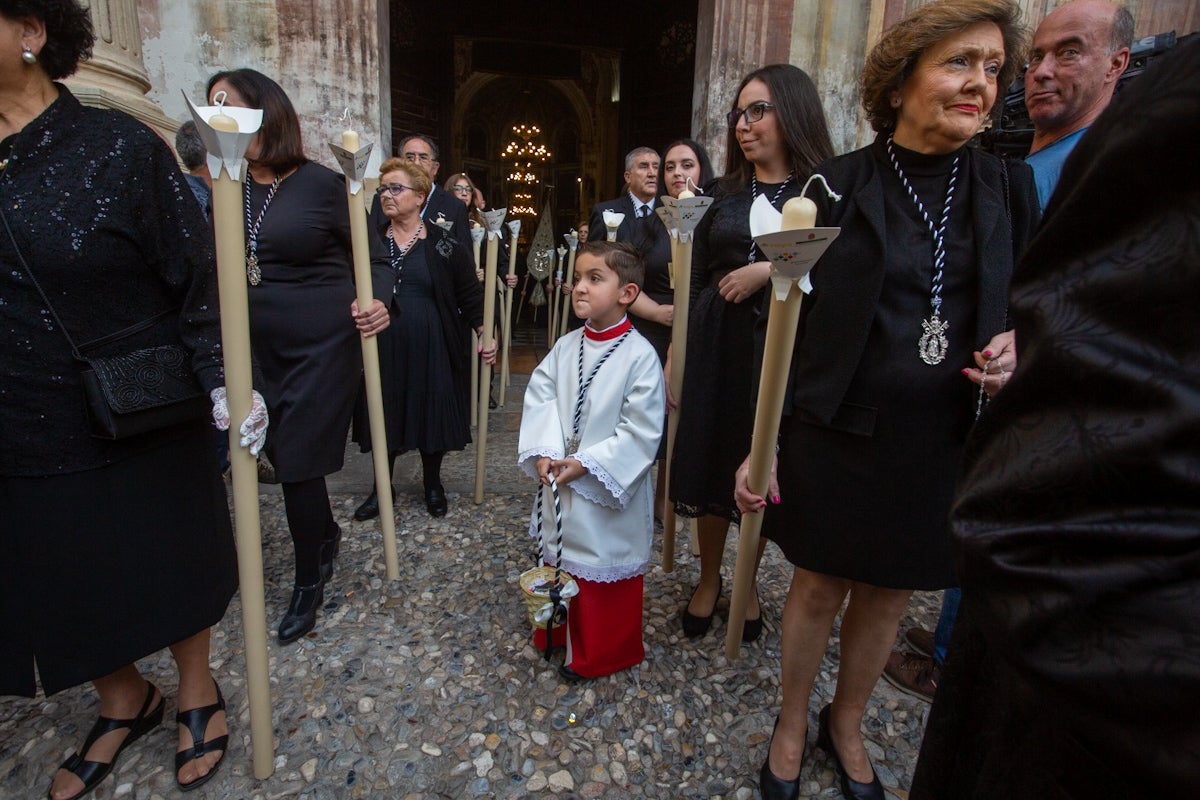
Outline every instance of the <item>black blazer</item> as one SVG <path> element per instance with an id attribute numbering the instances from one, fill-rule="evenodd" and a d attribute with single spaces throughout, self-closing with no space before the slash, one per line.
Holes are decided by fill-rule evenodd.
<path id="1" fill-rule="evenodd" d="M 434 184 L 423 218 L 428 227 L 434 227 L 439 213 L 447 220 L 453 222 L 450 234 L 464 249 L 467 254 L 471 253 L 473 245 L 471 240 L 469 219 L 466 205 L 440 187 Z M 373 201 L 370 216 L 370 223 L 376 230 L 385 230 L 389 220 L 382 212 L 380 199 L 377 194 Z"/>
<path id="2" fill-rule="evenodd" d="M 844 198 L 835 204 L 822 192 L 810 192 L 818 206 L 818 225 L 842 227 L 842 232 L 813 270 L 814 293 L 804 301 L 792 373 L 801 376 L 791 393 L 792 408 L 803 410 L 827 426 L 838 412 L 864 352 L 884 280 L 883 251 L 887 241 L 882 184 L 873 150 L 878 143 L 827 161 L 816 168 Z M 1008 162 L 1005 176 L 999 158 L 969 147 L 971 184 L 979 291 L 975 350 L 983 346 L 995 335 L 1006 330 L 1009 286 L 1015 260 L 1021 255 L 1038 220 L 1038 207 L 1031 169 L 1022 162 Z"/>

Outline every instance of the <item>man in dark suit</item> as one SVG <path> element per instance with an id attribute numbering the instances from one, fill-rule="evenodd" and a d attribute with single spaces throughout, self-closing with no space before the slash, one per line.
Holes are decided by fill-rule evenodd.
<path id="1" fill-rule="evenodd" d="M 588 241 L 606 240 L 607 232 L 602 213 L 607 210 L 625 215 L 617 231 L 617 241 L 631 241 L 636 225 L 635 220 L 653 216 L 657 196 L 660 159 L 656 151 L 648 147 L 636 147 L 626 155 L 624 177 L 627 189 L 620 197 L 599 203 L 593 207 L 589 221 Z"/>
<path id="2" fill-rule="evenodd" d="M 437 144 L 430 138 L 423 135 L 411 135 L 400 142 L 398 155 L 414 163 L 428 174 L 433 187 L 421 216 L 427 225 L 435 224 L 440 216 L 453 224 L 450 232 L 468 253 L 473 252 L 467 208 L 465 204 L 437 184 L 436 179 L 440 166 Z M 381 227 L 386 219 L 381 209 L 378 195 L 373 201 L 370 220 L 375 229 Z"/>

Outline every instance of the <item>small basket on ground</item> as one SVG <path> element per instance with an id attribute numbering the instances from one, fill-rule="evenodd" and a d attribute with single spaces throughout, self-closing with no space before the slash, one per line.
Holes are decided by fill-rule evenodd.
<path id="1" fill-rule="evenodd" d="M 520 574 L 519 581 L 529 620 L 533 627 L 545 626 L 547 633 L 547 647 L 549 648 L 551 630 L 566 623 L 569 600 L 578 593 L 578 585 L 573 577 L 561 569 L 563 544 L 562 540 L 561 509 L 557 485 L 552 475 L 550 485 L 554 503 L 554 519 L 556 535 L 556 566 L 547 566 L 544 561 L 543 532 L 544 513 L 542 486 L 538 488 L 536 525 L 538 534 L 537 549 L 538 565 Z"/>

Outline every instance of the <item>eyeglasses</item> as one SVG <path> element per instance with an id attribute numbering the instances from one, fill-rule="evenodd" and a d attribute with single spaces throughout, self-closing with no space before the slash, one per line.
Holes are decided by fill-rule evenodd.
<path id="1" fill-rule="evenodd" d="M 744 119 L 748 125 L 756 123 L 762 120 L 766 111 L 777 108 L 774 104 L 763 101 L 752 104 L 745 109 L 735 109 L 726 115 L 726 119 L 728 127 L 732 128 L 736 127 L 740 119 Z"/>
<path id="2" fill-rule="evenodd" d="M 380 196 L 389 195 L 395 197 L 401 195 L 405 190 L 417 192 L 415 188 L 406 186 L 402 184 L 395 183 L 393 184 L 382 184 L 378 187 L 377 192 Z"/>
<path id="3" fill-rule="evenodd" d="M 417 162 L 426 163 L 432 161 L 432 156 L 426 153 L 406 152 L 402 154 L 405 159 L 411 162 Z"/>
<path id="4" fill-rule="evenodd" d="M 459 194 L 463 194 L 468 195 L 472 193 L 472 187 L 469 185 L 457 184 L 452 187 L 454 193 Z"/>

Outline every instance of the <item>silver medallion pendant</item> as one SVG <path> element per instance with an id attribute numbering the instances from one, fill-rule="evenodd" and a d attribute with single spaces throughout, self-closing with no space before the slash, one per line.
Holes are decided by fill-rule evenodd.
<path id="1" fill-rule="evenodd" d="M 248 250 L 246 261 L 246 268 L 248 283 L 252 286 L 257 286 L 260 284 L 262 275 L 261 270 L 256 252 L 252 250 Z"/>
<path id="2" fill-rule="evenodd" d="M 580 444 L 580 437 L 577 435 L 573 435 L 568 438 L 566 448 L 566 456 L 572 456 L 577 452 Z"/>
<path id="3" fill-rule="evenodd" d="M 929 365 L 938 365 L 945 359 L 948 349 L 948 340 L 945 334 L 949 326 L 949 322 L 943 322 L 936 311 L 930 318 L 922 321 L 923 333 L 919 340 L 918 349 L 922 361 Z"/>

